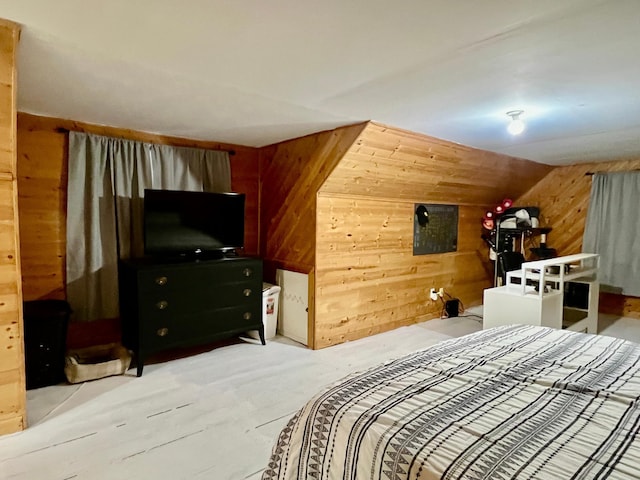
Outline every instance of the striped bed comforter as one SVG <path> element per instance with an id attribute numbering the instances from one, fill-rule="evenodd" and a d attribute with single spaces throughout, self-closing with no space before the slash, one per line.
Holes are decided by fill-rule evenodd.
<path id="1" fill-rule="evenodd" d="M 487 330 L 444 342 L 344 379 L 312 399 L 290 421 L 279 435 L 262 480 L 353 479 L 421 479 L 640 479 L 640 372 L 640 345 L 613 338 L 530 326 L 509 326 Z"/>

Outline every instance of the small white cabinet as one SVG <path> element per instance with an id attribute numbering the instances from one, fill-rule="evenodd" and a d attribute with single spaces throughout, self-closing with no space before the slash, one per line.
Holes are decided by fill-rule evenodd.
<path id="1" fill-rule="evenodd" d="M 306 274 L 285 270 L 277 269 L 276 274 L 277 283 L 282 287 L 282 294 L 278 319 L 278 333 L 294 340 L 308 346 L 308 334 L 309 276 Z"/>
<path id="2" fill-rule="evenodd" d="M 521 269 L 507 273 L 506 285 L 485 290 L 484 297 L 483 328 L 512 324 L 520 324 L 537 325 L 597 334 L 598 303 L 599 285 L 597 279 L 599 256 L 595 254 L 577 254 L 568 256 L 523 263 Z"/>

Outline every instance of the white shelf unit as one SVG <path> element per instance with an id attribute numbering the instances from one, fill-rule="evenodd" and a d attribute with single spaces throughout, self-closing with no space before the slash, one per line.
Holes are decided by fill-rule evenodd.
<path id="1" fill-rule="evenodd" d="M 597 279 L 599 255 L 583 253 L 574 255 L 523 263 L 521 269 L 507 272 L 507 280 L 504 286 L 486 289 L 484 293 L 484 314 L 483 329 L 501 325 L 514 324 L 540 325 L 555 328 L 597 333 L 598 302 L 599 284 Z M 582 296 L 577 304 L 570 296 L 565 298 L 566 291 L 571 289 L 581 290 Z"/>

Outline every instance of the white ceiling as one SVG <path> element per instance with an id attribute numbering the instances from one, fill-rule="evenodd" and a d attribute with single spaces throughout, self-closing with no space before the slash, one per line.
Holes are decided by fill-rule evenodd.
<path id="1" fill-rule="evenodd" d="M 19 111 L 184 137 L 255 146 L 261 146 L 342 125 L 372 120 L 468 145 L 551 164 L 640 157 L 640 0 L 269 0 L 0 0 L 0 17 L 23 24 L 18 64 L 18 103 Z M 506 134 L 507 110 L 523 109 L 527 130 L 517 138 Z"/>

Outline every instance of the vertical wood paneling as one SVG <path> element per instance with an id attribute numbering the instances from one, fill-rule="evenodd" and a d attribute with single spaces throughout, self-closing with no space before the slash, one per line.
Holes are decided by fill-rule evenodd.
<path id="1" fill-rule="evenodd" d="M 265 270 L 267 281 L 275 280 L 275 268 L 282 268 L 308 274 L 313 268 L 315 259 L 315 237 L 316 195 L 325 180 L 363 129 L 365 124 L 361 124 L 315 134 L 263 148 L 261 152 L 262 173 L 261 182 L 261 251 L 265 260 Z"/>
<path id="2" fill-rule="evenodd" d="M 542 221 L 553 228 L 547 239 L 549 247 L 555 248 L 560 256 L 582 252 L 582 242 L 590 196 L 591 176 L 584 175 L 588 172 L 608 172 L 640 169 L 640 158 L 631 160 L 580 164 L 556 168 L 541 181 L 534 186 L 518 200 L 518 204 L 540 205 Z M 631 317 L 640 318 L 640 298 L 611 294 L 601 294 L 599 308 L 601 312 Z"/>
<path id="3" fill-rule="evenodd" d="M 337 165 L 319 190 L 317 210 L 315 290 L 315 349 L 381 332 L 440 315 L 443 304 L 429 300 L 428 289 L 441 287 L 468 306 L 481 303 L 483 290 L 491 285 L 493 268 L 481 237 L 480 220 L 486 208 L 503 199 L 520 195 L 551 171 L 552 167 L 468 147 L 370 122 Z M 459 204 L 458 250 L 452 253 L 412 256 L 414 203 Z"/>
<path id="4" fill-rule="evenodd" d="M 26 400 L 21 287 L 20 274 L 21 270 L 20 259 L 17 202 L 16 157 L 16 53 L 19 37 L 19 27 L 11 22 L 0 20 L 0 434 L 12 433 L 23 429 L 26 425 Z"/>

